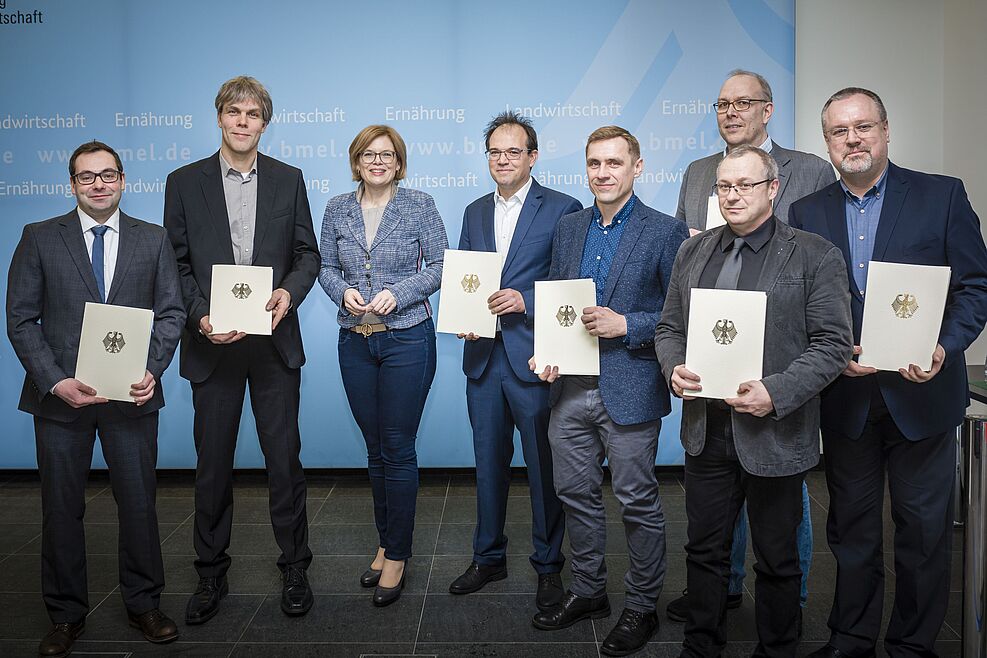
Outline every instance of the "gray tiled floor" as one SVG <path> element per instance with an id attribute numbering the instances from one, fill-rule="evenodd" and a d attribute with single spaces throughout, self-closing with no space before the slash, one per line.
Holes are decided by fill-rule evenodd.
<path id="1" fill-rule="evenodd" d="M 414 548 L 405 591 L 397 605 L 376 610 L 357 581 L 376 546 L 369 483 L 363 474 L 311 475 L 309 481 L 310 542 L 315 558 L 309 573 L 317 604 L 306 617 L 289 620 L 279 610 L 280 577 L 275 563 L 278 551 L 270 529 L 265 476 L 246 474 L 237 479 L 229 595 L 216 618 L 202 627 L 180 626 L 180 641 L 160 648 L 147 644 L 127 623 L 117 584 L 116 551 L 116 510 L 105 474 L 94 473 L 87 491 L 87 541 L 91 608 L 85 635 L 76 646 L 76 655 L 99 656 L 164 655 L 242 657 L 307 656 L 503 656 L 541 658 L 599 657 L 598 644 L 616 620 L 622 601 L 622 577 L 628 563 L 615 498 L 608 491 L 605 500 L 609 515 L 608 589 L 615 612 L 609 619 L 581 623 L 561 632 L 537 632 L 530 624 L 537 579 L 528 564 L 530 513 L 523 476 L 512 489 L 507 516 L 509 577 L 465 598 L 448 595 L 447 586 L 470 562 L 476 487 L 471 475 L 423 472 Z M 49 626 L 40 595 L 40 492 L 35 474 L 0 474 L 0 656 L 36 656 L 37 642 Z M 158 507 L 167 584 L 161 608 L 178 621 L 197 579 L 193 566 L 191 474 L 162 473 L 159 480 Z M 828 637 L 827 620 L 836 568 L 825 542 L 826 489 L 821 471 L 808 477 L 812 506 L 815 550 L 801 656 L 821 646 Z M 680 469 L 659 472 L 668 536 L 668 571 L 659 611 L 685 587 L 684 545 L 686 525 Z M 752 584 L 749 579 L 743 605 L 728 616 L 729 656 L 750 655 L 755 643 Z M 938 645 L 941 656 L 959 656 L 960 553 L 954 553 L 950 608 Z M 678 656 L 683 627 L 661 616 L 660 632 L 639 656 Z M 886 618 L 894 585 L 892 553 L 885 557 L 887 576 Z"/>

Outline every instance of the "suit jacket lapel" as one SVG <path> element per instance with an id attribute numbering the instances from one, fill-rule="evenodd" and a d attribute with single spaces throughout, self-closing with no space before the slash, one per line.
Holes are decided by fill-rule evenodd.
<path id="1" fill-rule="evenodd" d="M 92 301 L 100 303 L 101 299 L 92 267 L 92 263 L 82 230 L 78 213 L 74 210 L 60 218 L 60 232 L 68 250 L 77 268 L 91 295 Z"/>
<path id="2" fill-rule="evenodd" d="M 573 250 L 567 262 L 568 268 L 566 274 L 565 279 L 574 279 L 579 278 L 582 258 L 588 231 L 593 220 L 593 214 L 592 207 L 586 210 L 586 218 L 577 227 L 578 234 L 574 238 L 572 244 Z"/>
<path id="3" fill-rule="evenodd" d="M 894 165 L 889 163 L 889 169 L 885 189 L 885 197 L 876 235 L 872 259 L 880 261 L 884 259 L 888 244 L 901 211 L 908 190 L 907 181 L 899 177 L 897 169 Z"/>
<path id="4" fill-rule="evenodd" d="M 691 265 L 687 271 L 688 275 L 686 285 L 687 290 L 699 287 L 699 282 L 701 275 L 707 264 L 714 250 L 719 243 L 724 228 L 720 227 L 703 233 L 702 242 L 697 250 L 695 255 L 692 260 Z"/>
<path id="5" fill-rule="evenodd" d="M 235 264 L 227 207 L 221 174 L 218 152 L 215 156 L 206 160 L 201 171 L 203 175 L 201 184 L 203 193 L 210 216 L 210 220 L 219 240 L 219 252 L 226 257 L 218 262 L 224 264 Z"/>
<path id="6" fill-rule="evenodd" d="M 385 208 L 376 234 L 373 243 L 370 247 L 371 250 L 381 243 L 398 225 L 402 218 L 395 202 L 398 194 L 402 194 L 399 188 L 395 195 L 387 204 Z M 365 227 L 360 228 L 365 232 Z"/>
<path id="7" fill-rule="evenodd" d="M 794 250 L 794 229 L 779 220 L 776 223 L 774 234 L 769 242 L 763 247 L 770 250 L 765 256 L 765 260 L 755 289 L 770 292 L 791 257 Z"/>
<path id="8" fill-rule="evenodd" d="M 504 264 L 503 271 L 507 271 L 533 222 L 543 198 L 542 187 L 533 180 L 520 214 L 511 240 L 511 245 Z"/>
<path id="9" fill-rule="evenodd" d="M 368 246 L 366 242 L 366 231 L 361 208 L 357 200 L 356 193 L 353 193 L 350 198 L 348 207 L 346 213 L 346 225 L 352 236 L 356 240 L 358 244 L 365 252 L 369 252 Z"/>
<path id="10" fill-rule="evenodd" d="M 851 295 L 859 301 L 863 301 L 857 286 L 853 285 L 854 280 L 848 240 L 845 200 L 845 193 L 838 183 L 831 187 L 824 202 L 825 214 L 830 241 L 841 250 L 846 264 Z"/>
<path id="11" fill-rule="evenodd" d="M 135 221 L 121 211 L 119 226 L 119 240 L 117 250 L 117 258 L 112 281 L 106 303 L 113 303 L 119 289 L 127 279 L 129 270 L 138 241 L 137 226 Z"/>
<path id="12" fill-rule="evenodd" d="M 778 165 L 779 169 L 779 188 L 774 201 L 780 200 L 783 196 L 785 190 L 791 179 L 791 163 L 792 159 L 787 150 L 780 147 L 772 141 L 772 149 L 771 153 Z"/>
<path id="13" fill-rule="evenodd" d="M 265 161 L 265 157 L 258 152 L 257 159 L 257 197 L 255 221 L 253 256 L 251 263 L 255 258 L 262 244 L 273 213 L 273 207 L 278 181 Z"/>
<path id="14" fill-rule="evenodd" d="M 614 291 L 621 272 L 629 256 L 640 236 L 645 226 L 645 215 L 642 208 L 642 202 L 638 200 L 633 211 L 627 221 L 627 225 L 623 229 L 617 251 L 614 256 L 607 278 L 603 296 L 603 305 L 607 305 Z"/>
<path id="15" fill-rule="evenodd" d="M 487 251 L 497 251 L 495 231 L 495 197 L 496 191 L 490 195 L 488 202 L 482 204 L 481 213 L 481 234 L 483 239 L 482 250 Z"/>

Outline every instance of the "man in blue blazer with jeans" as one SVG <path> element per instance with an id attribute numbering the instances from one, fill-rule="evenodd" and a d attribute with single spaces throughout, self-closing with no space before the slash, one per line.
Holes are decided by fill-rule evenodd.
<path id="1" fill-rule="evenodd" d="M 488 299 L 489 310 L 498 317 L 498 330 L 494 339 L 465 335 L 463 366 L 467 379 L 467 403 L 472 430 L 477 476 L 477 523 L 474 535 L 473 563 L 449 586 L 452 594 L 466 594 L 477 591 L 489 582 L 507 578 L 506 551 L 508 539 L 504 533 L 515 427 L 520 433 L 522 450 L 527 468 L 532 514 L 532 541 L 534 550 L 529 559 L 538 575 L 536 606 L 544 611 L 560 603 L 563 595 L 560 573 L 564 560 L 561 549 L 564 532 L 562 507 L 554 489 L 548 433 L 549 413 L 549 387 L 528 369 L 527 362 L 533 351 L 534 282 L 548 277 L 553 236 L 560 217 L 582 209 L 573 197 L 541 186 L 530 175 L 538 156 L 537 135 L 529 119 L 510 111 L 496 116 L 484 130 L 489 169 L 498 189 L 474 201 L 465 209 L 459 250 L 498 251 L 503 261 L 501 288 Z"/>
<path id="2" fill-rule="evenodd" d="M 795 203 L 790 210 L 790 225 L 823 235 L 841 249 L 848 268 L 856 355 L 859 347 L 869 260 L 951 267 L 951 276 L 943 319 L 929 372 L 914 364 L 897 372 L 879 371 L 852 362 L 822 397 L 821 424 L 830 501 L 827 536 L 838 566 L 828 645 L 810 655 L 818 658 L 873 656 L 881 625 L 884 594 L 883 521 L 884 479 L 887 472 L 894 523 L 895 597 L 884 645 L 890 656 L 935 655 L 935 641 L 946 614 L 949 593 L 955 459 L 954 429 L 962 422 L 968 397 L 964 352 L 982 331 L 987 320 L 987 254 L 978 219 L 959 179 L 903 169 L 888 161 L 889 129 L 885 105 L 874 91 L 850 87 L 831 96 L 822 110 L 822 128 L 831 160 L 843 179 Z"/>
<path id="3" fill-rule="evenodd" d="M 603 460 L 608 460 L 614 494 L 618 498 L 626 535 L 630 565 L 624 579 L 626 590 L 623 613 L 600 647 L 605 655 L 628 655 L 643 646 L 659 627 L 655 608 L 663 583 L 666 563 L 664 521 L 654 469 L 661 418 L 670 413 L 670 398 L 653 349 L 655 331 L 663 305 L 676 253 L 688 234 L 685 223 L 645 206 L 633 192 L 634 179 L 644 170 L 638 141 L 623 128 L 608 125 L 591 133 L 586 148 L 587 176 L 596 204 L 561 219 L 553 244 L 550 280 L 592 278 L 596 287 L 597 305 L 582 309 L 581 321 L 590 334 L 599 337 L 600 377 L 568 376 L 559 379 L 556 364 L 529 364 L 545 381 L 552 381 L 549 438 L 552 449 L 556 490 L 563 503 L 571 547 L 572 582 L 559 608 L 534 615 L 533 626 L 545 630 L 563 629 L 581 620 L 609 616 L 610 608 L 606 590 L 605 540 L 606 518 L 602 494 Z"/>

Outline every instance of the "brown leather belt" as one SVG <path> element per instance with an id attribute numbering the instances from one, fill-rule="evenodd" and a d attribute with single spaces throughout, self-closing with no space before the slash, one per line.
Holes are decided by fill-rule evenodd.
<path id="1" fill-rule="evenodd" d="M 388 327 L 382 323 L 376 323 L 372 324 L 359 324 L 350 328 L 350 330 L 361 335 L 366 338 L 375 333 L 387 331 Z"/>

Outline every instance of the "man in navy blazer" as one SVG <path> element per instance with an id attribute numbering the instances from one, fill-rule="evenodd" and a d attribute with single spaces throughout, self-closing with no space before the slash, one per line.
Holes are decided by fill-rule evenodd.
<path id="1" fill-rule="evenodd" d="M 485 129 L 485 143 L 490 173 L 498 189 L 478 199 L 465 208 L 459 250 L 499 252 L 503 261 L 501 288 L 488 299 L 489 310 L 499 318 L 495 339 L 465 335 L 463 366 L 467 379 L 467 403 L 472 430 L 477 477 L 477 523 L 474 535 L 472 565 L 449 586 L 452 594 L 467 594 L 481 589 L 486 583 L 507 577 L 506 550 L 508 539 L 504 533 L 515 427 L 519 432 L 527 471 L 532 512 L 532 541 L 534 550 L 529 559 L 538 575 L 536 606 L 545 611 L 561 602 L 563 592 L 560 573 L 564 560 L 561 549 L 564 532 L 562 507 L 554 489 L 551 454 L 548 438 L 549 387 L 529 370 L 527 362 L 533 352 L 534 281 L 548 278 L 553 237 L 559 218 L 582 208 L 573 197 L 541 186 L 530 175 L 538 156 L 537 135 L 529 119 L 510 111 L 496 116 Z"/>
<path id="2" fill-rule="evenodd" d="M 39 656 L 68 656 L 77 637 L 83 633 L 89 609 L 84 521 L 85 489 L 97 432 L 118 510 L 120 589 L 131 625 L 140 629 L 146 639 L 159 644 L 178 638 L 177 625 L 159 610 L 164 574 L 155 503 L 158 417 L 164 401 L 160 379 L 174 355 L 185 318 L 174 254 L 162 227 L 132 218 L 118 209 L 125 183 L 121 159 L 109 145 L 94 141 L 79 146 L 69 160 L 70 181 L 78 206 L 62 216 L 26 226 L 10 264 L 7 292 L 7 330 L 10 341 L 26 372 L 19 408 L 34 416 L 43 518 L 41 557 L 42 594 L 53 628 L 39 645 Z M 144 378 L 130 387 L 133 403 L 109 401 L 75 375 L 85 309 L 87 302 L 150 309 L 154 315 Z"/>
<path id="3" fill-rule="evenodd" d="M 596 286 L 597 305 L 582 310 L 581 321 L 590 334 L 599 337 L 600 377 L 568 376 L 558 379 L 557 365 L 529 363 L 542 380 L 552 381 L 549 438 L 552 450 L 556 490 L 564 506 L 571 547 L 572 582 L 559 608 L 534 615 L 533 626 L 545 630 L 563 629 L 583 619 L 606 617 L 611 613 L 606 590 L 605 540 L 606 520 L 602 491 L 604 458 L 608 460 L 614 494 L 619 502 L 627 541 L 630 566 L 624 578 L 626 590 L 623 613 L 600 647 L 606 655 L 627 655 L 645 644 L 658 627 L 655 605 L 663 584 L 666 563 L 664 520 L 654 469 L 661 418 L 670 412 L 669 394 L 654 352 L 654 336 L 665 298 L 676 253 L 688 234 L 685 223 L 645 206 L 633 192 L 634 179 L 644 170 L 638 141 L 622 127 L 606 126 L 589 135 L 586 151 L 587 175 L 595 200 L 594 206 L 561 219 L 553 244 L 550 280 L 591 278 Z"/>
<path id="4" fill-rule="evenodd" d="M 848 268 L 855 343 L 859 344 L 869 260 L 951 267 L 951 276 L 944 316 L 929 372 L 913 364 L 896 372 L 879 372 L 853 362 L 822 396 L 822 431 L 830 502 L 827 535 L 838 566 L 828 645 L 812 654 L 817 658 L 873 655 L 881 624 L 884 587 L 882 516 L 885 468 L 895 526 L 894 545 L 895 600 L 884 643 L 889 656 L 935 655 L 934 643 L 945 617 L 949 591 L 953 508 L 951 496 L 955 470 L 955 427 L 962 422 L 968 398 L 964 351 L 982 331 L 987 320 L 987 254 L 978 219 L 959 179 L 902 169 L 888 161 L 889 130 L 886 109 L 875 92 L 851 86 L 832 95 L 822 110 L 823 131 L 831 161 L 841 172 L 843 180 L 797 202 L 790 210 L 790 225 L 823 235 L 842 250 Z"/>

